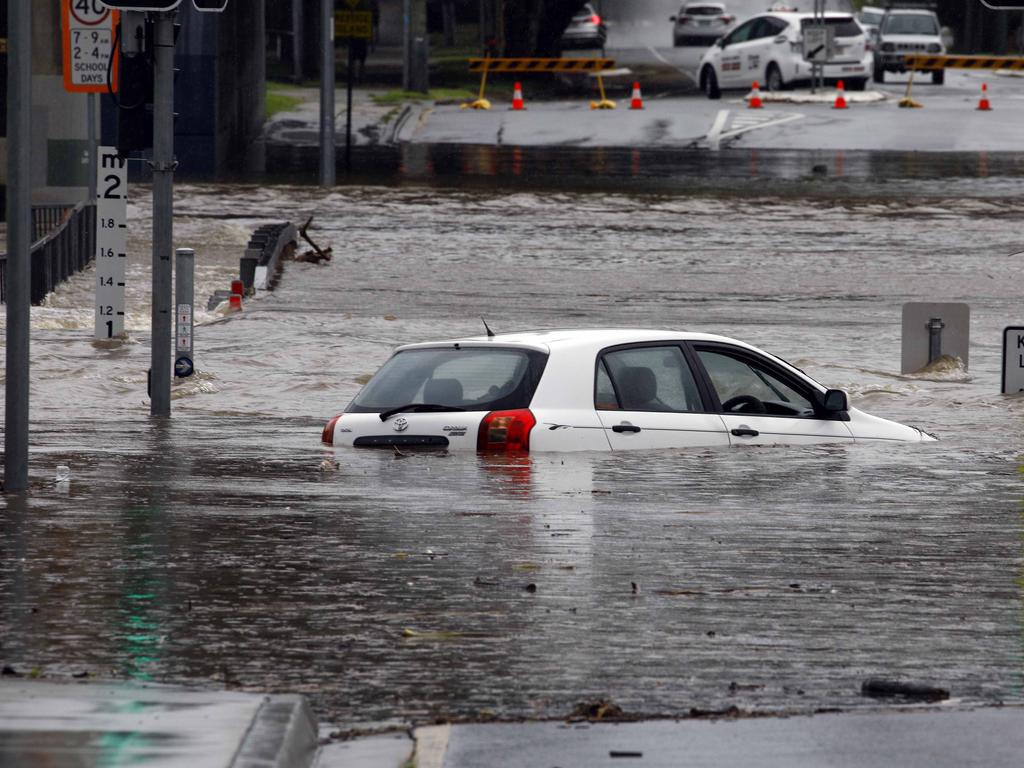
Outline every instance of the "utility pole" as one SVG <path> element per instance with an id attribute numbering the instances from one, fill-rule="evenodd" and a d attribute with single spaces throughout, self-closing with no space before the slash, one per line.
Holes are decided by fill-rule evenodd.
<path id="1" fill-rule="evenodd" d="M 303 12 L 303 0 L 292 0 L 292 46 L 293 76 L 294 82 L 298 84 L 303 81 L 303 68 L 302 45 L 304 37 Z"/>
<path id="2" fill-rule="evenodd" d="M 320 185 L 326 187 L 334 186 L 336 182 L 335 151 L 335 62 L 334 37 L 333 0 L 321 0 L 321 49 L 322 54 L 320 108 Z"/>
<path id="3" fill-rule="evenodd" d="M 154 87 L 153 142 L 152 307 L 151 324 L 152 330 L 150 395 L 152 416 L 170 416 L 172 309 L 173 201 L 174 144 L 173 125 L 174 73 L 174 27 L 175 11 L 154 13 Z"/>
<path id="4" fill-rule="evenodd" d="M 31 3 L 14 1 L 7 3 L 8 31 L 7 137 L 8 177 L 6 299 L 7 311 L 5 414 L 5 465 L 4 488 L 5 492 L 22 492 L 28 489 L 30 298 L 30 254 L 32 233 L 30 160 L 31 138 Z"/>

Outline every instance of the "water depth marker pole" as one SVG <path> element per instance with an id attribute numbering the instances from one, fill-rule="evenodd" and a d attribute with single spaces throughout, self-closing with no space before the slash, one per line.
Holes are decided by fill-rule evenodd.
<path id="1" fill-rule="evenodd" d="M 28 489 L 30 300 L 31 201 L 30 151 L 31 147 L 31 4 L 26 2 L 7 2 L 9 51 L 7 92 L 8 106 L 7 114 L 8 210 L 6 297 L 7 303 L 5 417 L 5 462 L 4 491 L 20 492 Z"/>
<path id="2" fill-rule="evenodd" d="M 173 113 L 174 78 L 174 11 L 154 13 L 154 102 L 153 125 L 154 135 L 152 169 L 153 175 L 151 362 L 150 396 L 152 416 L 170 416 L 172 321 L 173 185 L 174 158 Z"/>

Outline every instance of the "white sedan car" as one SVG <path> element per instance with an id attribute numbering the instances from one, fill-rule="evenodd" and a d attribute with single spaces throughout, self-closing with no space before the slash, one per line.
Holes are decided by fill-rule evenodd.
<path id="1" fill-rule="evenodd" d="M 553 451 L 616 450 L 741 445 L 876 441 L 923 442 L 935 439 L 918 429 L 876 417 L 850 407 L 845 391 L 823 387 L 786 362 L 740 341 L 714 335 L 656 330 L 549 330 L 406 345 L 396 351 L 341 414 L 332 418 L 323 429 L 322 442 L 343 447 L 431 447 L 465 451 Z"/>
<path id="2" fill-rule="evenodd" d="M 739 25 L 709 48 L 698 65 L 698 85 L 709 98 L 719 98 L 722 89 L 750 89 L 755 80 L 768 91 L 782 90 L 798 83 L 811 81 L 812 65 L 804 59 L 803 29 L 814 20 L 811 13 L 771 12 L 754 16 Z M 834 84 L 841 79 L 848 90 L 863 90 L 868 79 L 873 74 L 874 58 L 863 29 L 850 13 L 826 12 L 825 24 L 834 30 L 834 56 L 824 67 L 825 82 Z"/>

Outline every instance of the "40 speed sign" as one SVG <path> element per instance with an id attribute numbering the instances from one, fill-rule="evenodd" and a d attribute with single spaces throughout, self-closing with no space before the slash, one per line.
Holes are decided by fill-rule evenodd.
<path id="1" fill-rule="evenodd" d="M 70 92 L 89 93 L 107 92 L 108 88 L 108 70 L 110 79 L 110 90 L 117 92 L 119 56 L 113 49 L 114 31 L 118 22 L 119 13 L 112 10 L 99 0 L 62 0 L 63 73 L 65 90 Z"/>

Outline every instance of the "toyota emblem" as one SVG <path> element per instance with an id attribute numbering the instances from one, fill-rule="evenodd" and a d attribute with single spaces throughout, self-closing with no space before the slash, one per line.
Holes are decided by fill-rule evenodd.
<path id="1" fill-rule="evenodd" d="M 395 419 L 392 426 L 395 431 L 400 432 L 405 431 L 408 427 L 408 423 L 407 419 L 403 417 L 398 417 L 400 418 Z"/>

